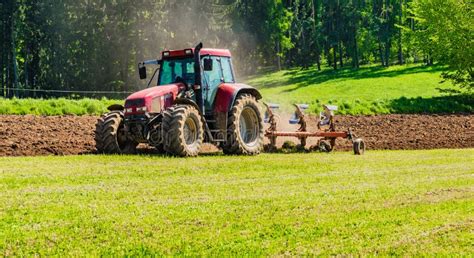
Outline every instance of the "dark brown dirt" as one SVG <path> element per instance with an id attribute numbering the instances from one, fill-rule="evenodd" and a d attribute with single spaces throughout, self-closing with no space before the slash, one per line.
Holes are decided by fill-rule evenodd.
<path id="1" fill-rule="evenodd" d="M 45 155 L 66 155 L 90 153 L 94 151 L 94 133 L 96 117 L 86 116 L 34 116 L 30 115 L 22 116 L 8 116 L 2 115 L 0 118 L 0 156 L 22 156 Z"/>
<path id="2" fill-rule="evenodd" d="M 363 137 L 367 145 L 368 149 L 391 150 L 458 148 L 474 148 L 474 115 L 378 115 L 376 116 L 348 116 L 338 117 L 336 120 L 339 129 L 352 128 L 358 137 Z"/>
<path id="3" fill-rule="evenodd" d="M 380 115 L 378 116 L 340 116 L 336 118 L 339 129 L 344 130 L 350 127 L 359 136 L 364 138 L 369 149 L 424 149 L 447 148 L 474 148 L 474 115 Z M 97 117 L 87 116 L 62 116 L 58 117 L 24 116 L 5 116 L 0 116 L 0 156 L 66 155 L 94 153 L 94 146 L 93 133 Z M 351 148 L 351 143 L 345 140 L 339 140 L 337 150 L 347 150 Z M 311 122 L 309 127 L 314 127 L 315 122 Z M 288 140 L 283 138 L 279 141 Z"/>

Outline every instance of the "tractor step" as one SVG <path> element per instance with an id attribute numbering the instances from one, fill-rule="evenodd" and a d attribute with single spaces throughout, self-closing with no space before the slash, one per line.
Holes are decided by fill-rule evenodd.
<path id="1" fill-rule="evenodd" d="M 222 130 L 216 129 L 210 129 L 211 134 L 213 137 L 213 141 L 216 142 L 225 142 L 226 140 L 225 138 L 225 134 L 222 134 Z"/>

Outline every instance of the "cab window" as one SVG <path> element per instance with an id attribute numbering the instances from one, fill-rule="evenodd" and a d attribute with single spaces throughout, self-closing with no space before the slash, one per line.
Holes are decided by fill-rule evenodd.
<path id="1" fill-rule="evenodd" d="M 227 57 L 222 57 L 221 59 L 221 63 L 223 76 L 224 82 L 229 83 L 234 83 L 235 81 L 234 75 L 232 71 L 232 68 L 231 59 Z"/>
<path id="2" fill-rule="evenodd" d="M 205 57 L 205 59 L 211 59 L 213 64 L 213 70 L 211 71 L 205 71 L 204 74 L 204 83 L 208 85 L 209 87 L 213 88 L 219 86 L 222 81 L 222 74 L 219 57 L 211 56 L 209 57 Z"/>
<path id="3" fill-rule="evenodd" d="M 194 84 L 195 75 L 194 70 L 194 60 L 191 58 L 185 58 L 187 59 L 182 59 L 164 60 L 161 69 L 159 80 L 159 85 L 165 85 L 175 83 L 180 78 L 186 82 L 190 84 Z"/>

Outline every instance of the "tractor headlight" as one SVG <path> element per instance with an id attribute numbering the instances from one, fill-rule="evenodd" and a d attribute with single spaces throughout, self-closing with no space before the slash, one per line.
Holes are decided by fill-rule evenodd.
<path id="1" fill-rule="evenodd" d="M 132 113 L 133 112 L 133 108 L 126 108 L 125 111 L 125 113 Z"/>
<path id="2" fill-rule="evenodd" d="M 144 113 L 147 112 L 147 107 L 145 106 L 141 107 L 137 107 L 136 112 Z"/>

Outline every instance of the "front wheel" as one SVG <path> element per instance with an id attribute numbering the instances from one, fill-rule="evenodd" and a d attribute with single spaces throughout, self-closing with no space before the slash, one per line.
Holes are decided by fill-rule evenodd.
<path id="1" fill-rule="evenodd" d="M 162 128 L 163 142 L 163 147 L 165 151 L 173 155 L 185 157 L 197 156 L 200 152 L 204 137 L 203 123 L 200 114 L 196 108 L 186 105 L 177 105 L 170 108 L 164 112 Z"/>
<path id="2" fill-rule="evenodd" d="M 132 140 L 128 137 L 124 127 L 123 118 L 123 112 L 119 111 L 114 111 L 104 115 L 98 120 L 96 124 L 95 137 L 96 148 L 98 153 L 111 154 L 132 154 L 136 153 L 136 148 L 138 143 Z"/>
<path id="3" fill-rule="evenodd" d="M 259 105 L 255 97 L 249 94 L 242 94 L 237 98 L 233 107 L 230 113 L 229 120 L 227 137 L 226 142 L 223 146 L 223 150 L 225 154 L 236 154 L 255 155 L 260 153 L 263 148 L 264 129 L 262 115 Z"/>

